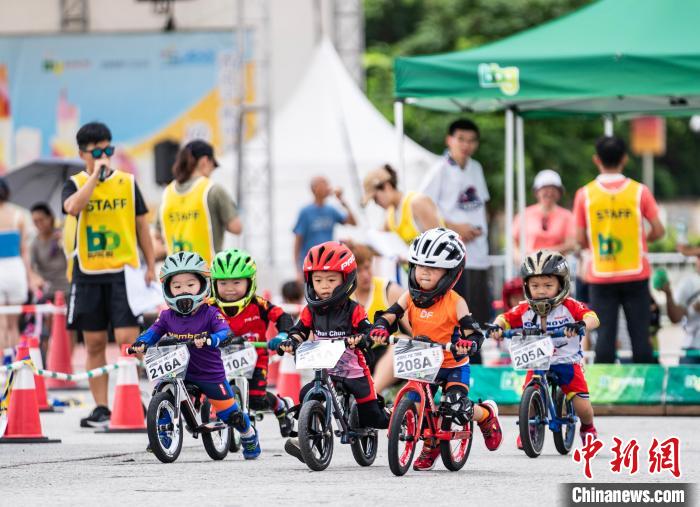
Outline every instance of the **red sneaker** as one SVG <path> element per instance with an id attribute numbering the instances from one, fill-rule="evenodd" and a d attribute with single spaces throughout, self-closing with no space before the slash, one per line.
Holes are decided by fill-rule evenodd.
<path id="1" fill-rule="evenodd" d="M 421 453 L 413 465 L 413 469 L 417 471 L 424 471 L 431 470 L 435 465 L 436 460 L 440 454 L 439 446 L 433 447 L 424 441 Z"/>
<path id="2" fill-rule="evenodd" d="M 580 432 L 580 436 L 584 445 L 585 445 L 586 441 L 586 435 L 590 434 L 592 435 L 594 440 L 598 439 L 598 436 L 596 428 L 592 425 L 591 426 L 585 429 L 581 428 Z"/>
<path id="3" fill-rule="evenodd" d="M 502 432 L 500 423 L 498 419 L 498 411 L 496 403 L 490 400 L 480 403 L 480 406 L 489 412 L 489 416 L 478 424 L 484 437 L 486 446 L 490 451 L 495 451 L 500 447 L 502 440 Z"/>
<path id="4" fill-rule="evenodd" d="M 523 450 L 523 446 L 520 435 L 518 435 L 516 441 L 516 443 L 517 449 L 522 450 Z"/>

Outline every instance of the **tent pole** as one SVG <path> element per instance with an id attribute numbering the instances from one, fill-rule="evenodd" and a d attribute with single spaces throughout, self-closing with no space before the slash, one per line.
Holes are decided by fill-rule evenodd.
<path id="1" fill-rule="evenodd" d="M 400 188 L 405 189 L 406 181 L 405 161 L 404 154 L 404 132 L 403 109 L 403 100 L 394 100 L 394 120 L 396 132 L 397 142 L 398 156 L 397 160 L 398 164 L 398 171 L 400 175 Z"/>
<path id="2" fill-rule="evenodd" d="M 519 114 L 516 118 L 516 150 L 517 172 L 517 187 L 518 213 L 520 218 L 519 237 L 519 251 L 520 255 L 519 262 L 522 262 L 525 256 L 526 234 L 527 228 L 525 222 L 526 190 L 524 129 L 524 119 Z"/>
<path id="3" fill-rule="evenodd" d="M 604 135 L 608 137 L 613 136 L 614 131 L 613 126 L 613 120 L 612 116 L 607 115 L 605 116 L 604 117 Z"/>
<path id="4" fill-rule="evenodd" d="M 514 205 L 514 184 L 513 180 L 514 160 L 514 111 L 510 108 L 506 110 L 505 119 L 505 248 L 504 271 L 505 280 L 510 280 L 513 276 L 513 251 L 512 228 Z"/>

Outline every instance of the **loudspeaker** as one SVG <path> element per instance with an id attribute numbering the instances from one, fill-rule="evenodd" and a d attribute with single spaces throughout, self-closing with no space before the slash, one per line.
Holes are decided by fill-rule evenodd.
<path id="1" fill-rule="evenodd" d="M 174 178 L 172 172 L 172 168 L 175 162 L 179 149 L 179 145 L 177 142 L 170 140 L 165 140 L 158 143 L 154 146 L 155 174 L 156 183 L 160 185 L 168 185 Z"/>

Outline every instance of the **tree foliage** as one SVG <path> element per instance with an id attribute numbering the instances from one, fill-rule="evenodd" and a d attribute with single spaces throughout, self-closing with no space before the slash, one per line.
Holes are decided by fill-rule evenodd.
<path id="1" fill-rule="evenodd" d="M 393 59 L 398 56 L 438 53 L 475 47 L 491 41 L 497 40 L 571 12 L 587 4 L 591 0 L 364 0 L 366 43 L 367 92 L 371 101 L 388 119 L 393 120 Z M 564 203 L 570 203 L 576 189 L 598 174 L 591 161 L 595 140 L 604 133 L 602 119 L 571 118 L 527 120 L 525 128 L 527 180 L 529 185 L 538 170 L 551 168 L 559 171 L 568 190 Z M 655 189 L 657 198 L 666 199 L 675 197 L 700 195 L 700 144 L 698 135 L 691 132 L 686 118 L 668 118 L 667 123 L 667 154 L 655 160 Z M 494 208 L 502 207 L 503 200 L 503 158 L 504 142 L 503 113 L 477 115 L 473 117 L 482 131 L 482 141 L 477 157 L 485 168 Z M 404 111 L 406 134 L 433 152 L 443 151 L 446 126 L 460 115 L 440 113 L 408 106 Z M 632 177 L 641 178 L 641 160 L 631 157 L 627 172 Z M 615 122 L 615 133 L 628 139 L 628 122 Z"/>

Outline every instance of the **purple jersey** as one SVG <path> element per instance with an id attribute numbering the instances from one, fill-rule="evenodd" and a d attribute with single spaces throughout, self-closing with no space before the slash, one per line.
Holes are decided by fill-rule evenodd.
<path id="1" fill-rule="evenodd" d="M 162 311 L 156 321 L 149 329 L 159 338 L 165 335 L 182 339 L 190 339 L 222 331 L 228 331 L 229 327 L 225 319 L 216 307 L 204 304 L 193 314 L 184 316 L 169 309 Z M 189 348 L 190 359 L 186 375 L 186 380 L 209 382 L 226 382 L 225 372 L 219 349 L 204 345 L 200 350 L 193 346 Z"/>

